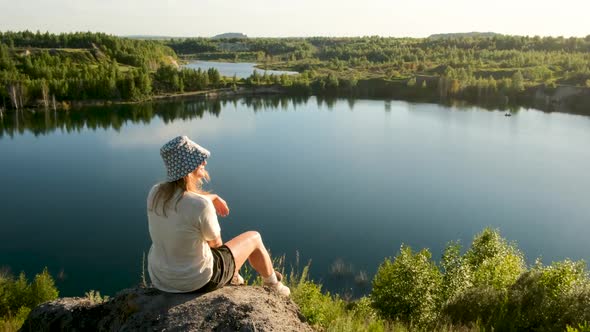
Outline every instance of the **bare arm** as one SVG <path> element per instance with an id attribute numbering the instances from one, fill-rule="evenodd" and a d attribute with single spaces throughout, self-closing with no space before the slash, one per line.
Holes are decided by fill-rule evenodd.
<path id="1" fill-rule="evenodd" d="M 219 196 L 216 194 L 204 194 L 206 195 L 202 195 L 208 198 L 212 201 L 215 201 Z"/>
<path id="2" fill-rule="evenodd" d="M 206 194 L 208 195 L 204 195 L 211 200 L 213 204 L 218 215 L 225 217 L 229 214 L 229 208 L 227 204 L 219 195 L 215 194 Z"/>

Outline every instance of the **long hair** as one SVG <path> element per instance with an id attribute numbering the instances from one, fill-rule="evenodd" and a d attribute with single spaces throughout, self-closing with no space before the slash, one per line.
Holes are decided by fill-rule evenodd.
<path id="1" fill-rule="evenodd" d="M 188 182 L 192 178 L 191 173 L 185 177 L 172 182 L 163 182 L 158 186 L 157 190 L 154 194 L 149 209 L 150 211 L 154 211 L 157 215 L 162 215 L 167 218 L 166 210 L 170 208 L 171 202 L 175 197 L 174 210 L 176 211 L 177 206 L 184 193 L 188 191 Z M 209 192 L 202 189 L 203 183 L 210 180 L 209 173 L 205 170 L 203 170 L 204 176 L 196 180 L 196 190 L 192 190 L 199 194 L 209 194 Z"/>

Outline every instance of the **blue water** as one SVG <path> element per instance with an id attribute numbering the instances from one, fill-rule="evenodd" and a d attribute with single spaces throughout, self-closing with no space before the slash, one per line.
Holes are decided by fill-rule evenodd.
<path id="1" fill-rule="evenodd" d="M 429 247 L 437 260 L 448 241 L 459 239 L 465 245 L 486 226 L 498 227 L 506 238 L 516 241 L 531 263 L 540 255 L 545 263 L 566 258 L 590 260 L 590 228 L 590 148 L 590 117 L 521 109 L 508 119 L 500 111 L 392 101 L 338 99 L 328 103 L 316 98 L 294 100 L 278 97 L 220 102 L 190 101 L 88 108 L 68 113 L 25 113 L 17 118 L 5 115 L 0 121 L 0 265 L 32 275 L 47 265 L 64 296 L 79 295 L 93 288 L 109 295 L 140 282 L 142 255 L 150 246 L 144 200 L 151 185 L 166 176 L 159 154 L 160 145 L 177 135 L 187 135 L 212 152 L 207 167 L 213 179 L 208 187 L 223 197 L 231 207 L 230 217 L 220 219 L 225 240 L 249 229 L 258 230 L 273 254 L 286 254 L 289 264 L 294 264 L 297 251 L 303 264 L 312 259 L 311 275 L 332 291 L 363 292 L 370 286 L 356 284 L 352 279 L 363 270 L 371 277 L 385 257 L 394 256 L 403 242 L 415 248 Z M 350 274 L 338 276 L 331 273 L 331 266 L 338 260 L 349 266 Z"/>
<path id="2" fill-rule="evenodd" d="M 246 78 L 252 75 L 255 69 L 261 76 L 265 73 L 269 75 L 273 74 L 276 75 L 286 74 L 288 75 L 297 74 L 297 72 L 287 71 L 269 70 L 265 70 L 254 67 L 258 64 L 254 63 L 233 63 L 225 62 L 203 61 L 193 61 L 183 66 L 187 68 L 206 70 L 210 68 L 214 68 L 218 70 L 222 76 L 233 77 L 234 75 L 238 78 Z"/>

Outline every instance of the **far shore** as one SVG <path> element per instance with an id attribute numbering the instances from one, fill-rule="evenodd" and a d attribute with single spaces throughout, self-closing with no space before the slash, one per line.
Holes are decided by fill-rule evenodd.
<path id="1" fill-rule="evenodd" d="M 62 109 L 72 107 L 94 106 L 113 105 L 138 104 L 152 101 L 180 99 L 198 96 L 209 98 L 241 96 L 269 95 L 278 94 L 283 94 L 285 91 L 279 87 L 275 86 L 271 86 L 269 87 L 247 87 L 239 87 L 235 90 L 231 88 L 211 89 L 209 90 L 193 91 L 172 94 L 170 93 L 150 96 L 149 98 L 142 99 L 134 101 L 110 100 L 85 100 L 63 101 L 56 103 L 56 109 Z M 41 102 L 39 102 L 37 107 L 28 107 L 28 109 L 37 110 L 43 110 L 44 108 Z M 50 104 L 49 109 L 54 108 Z"/>

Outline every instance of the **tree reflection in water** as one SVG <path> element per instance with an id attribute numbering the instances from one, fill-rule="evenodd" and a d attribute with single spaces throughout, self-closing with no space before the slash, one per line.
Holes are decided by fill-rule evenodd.
<path id="1" fill-rule="evenodd" d="M 255 112 L 285 110 L 289 109 L 291 104 L 295 110 L 298 105 L 306 104 L 310 97 L 266 96 L 235 99 L 189 99 L 172 101 L 150 102 L 135 104 L 120 104 L 100 106 L 88 106 L 66 110 L 39 110 L 4 111 L 0 119 L 0 137 L 21 135 L 28 131 L 36 136 L 48 134 L 58 130 L 64 131 L 69 133 L 86 129 L 96 130 L 101 129 L 105 130 L 112 129 L 118 131 L 127 123 L 141 123 L 148 124 L 156 117 L 168 124 L 176 120 L 188 120 L 202 117 L 206 113 L 218 116 L 225 107 L 230 104 L 235 107 L 239 104 L 244 104 Z"/>

